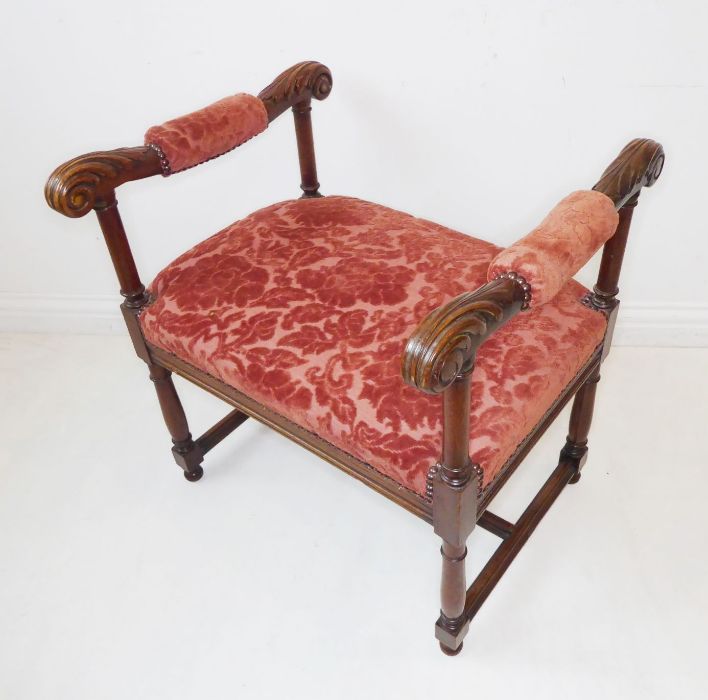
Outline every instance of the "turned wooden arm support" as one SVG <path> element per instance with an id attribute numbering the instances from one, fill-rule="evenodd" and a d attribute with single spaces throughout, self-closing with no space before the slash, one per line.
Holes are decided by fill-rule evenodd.
<path id="1" fill-rule="evenodd" d="M 597 282 L 594 287 L 590 300 L 591 305 L 608 313 L 608 328 L 603 349 L 603 360 L 609 351 L 616 315 L 618 302 L 616 298 L 619 290 L 618 284 L 633 212 L 642 188 L 652 186 L 661 174 L 665 160 L 664 150 L 660 144 L 650 139 L 643 138 L 634 140 L 627 144 L 617 157 L 606 169 L 598 182 L 593 189 L 603 193 L 612 200 L 619 211 L 619 220 L 615 233 L 604 246 Z"/>
<path id="2" fill-rule="evenodd" d="M 75 158 L 59 166 L 51 175 L 45 187 L 45 197 L 50 207 L 71 218 L 82 217 L 93 209 L 103 209 L 114 201 L 114 190 L 124 183 L 164 173 L 164 166 L 157 151 L 149 146 L 139 146 L 89 153 Z M 308 107 L 311 99 L 324 100 L 331 91 L 332 77 L 328 68 L 314 60 L 297 64 L 285 71 L 258 95 L 267 113 L 269 123 L 289 108 L 304 105 Z"/>
<path id="3" fill-rule="evenodd" d="M 478 348 L 493 332 L 520 311 L 524 302 L 525 293 L 521 282 L 508 276 L 490 282 L 473 292 L 463 294 L 431 312 L 419 325 L 408 340 L 402 356 L 402 374 L 405 382 L 429 394 L 438 394 L 448 388 L 457 378 L 467 375 L 472 371 Z"/>
<path id="4" fill-rule="evenodd" d="M 658 179 L 662 171 L 665 160 L 665 156 L 662 145 L 648 138 L 639 138 L 633 140 L 626 145 L 619 154 L 605 170 L 593 189 L 604 194 L 614 202 L 616 208 L 619 209 L 626 205 L 635 205 L 642 187 L 651 187 Z"/>

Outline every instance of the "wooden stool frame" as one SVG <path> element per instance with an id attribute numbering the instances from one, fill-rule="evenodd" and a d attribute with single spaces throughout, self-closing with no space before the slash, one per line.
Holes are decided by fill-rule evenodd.
<path id="1" fill-rule="evenodd" d="M 251 416 L 355 477 L 430 524 L 442 540 L 441 611 L 434 630 L 443 652 L 452 656 L 460 652 L 468 625 L 566 484 L 578 482 L 588 451 L 587 445 L 601 363 L 608 354 L 619 305 L 618 283 L 632 216 L 642 188 L 655 184 L 664 164 L 663 147 L 649 139 L 637 139 L 629 143 L 605 171 L 594 189 L 610 197 L 619 211 L 618 229 L 604 246 L 597 284 L 582 302 L 607 316 L 607 331 L 601 345 L 484 491 L 480 490 L 479 467 L 469 460 L 470 380 L 478 347 L 497 329 L 521 310 L 525 293 L 520 281 L 511 277 L 500 278 L 437 309 L 425 319 L 410 337 L 402 359 L 403 380 L 427 393 L 442 394 L 443 432 L 440 461 L 429 470 L 427 496 L 415 495 L 376 470 L 187 362 L 145 341 L 137 316 L 150 301 L 149 293 L 141 282 L 119 213 L 115 191 L 120 184 L 163 173 L 158 154 L 147 146 L 96 152 L 74 158 L 56 169 L 48 181 L 44 192 L 51 208 L 74 219 L 95 210 L 120 284 L 121 308 L 136 353 L 147 365 L 173 445 L 172 454 L 188 480 L 197 481 L 203 474 L 202 464 L 205 454 Z M 320 197 L 311 124 L 311 100 L 327 98 L 332 86 L 332 75 L 324 65 L 311 61 L 297 64 L 279 76 L 259 94 L 271 122 L 290 107 L 293 111 L 303 197 Z M 571 398 L 573 402 L 568 436 L 557 466 L 516 523 L 511 524 L 488 510 L 491 501 Z M 229 403 L 234 409 L 200 437 L 193 439 L 172 379 L 173 372 Z M 476 524 L 500 537 L 502 542 L 468 589 L 465 577 L 466 542 Z"/>

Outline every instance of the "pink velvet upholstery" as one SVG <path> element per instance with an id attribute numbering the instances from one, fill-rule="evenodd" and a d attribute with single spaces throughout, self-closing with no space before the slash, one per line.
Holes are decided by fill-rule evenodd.
<path id="1" fill-rule="evenodd" d="M 264 130 L 268 124 L 268 117 L 265 107 L 259 98 L 246 94 L 238 94 L 223 99 L 207 107 L 148 129 L 145 136 L 145 144 L 155 146 L 164 157 L 163 166 L 164 174 L 175 173 L 194 166 L 228 152 Z"/>
<path id="2" fill-rule="evenodd" d="M 480 287 L 498 247 L 412 216 L 356 199 L 334 196 L 282 202 L 260 210 L 204 241 L 165 268 L 150 286 L 155 299 L 140 317 L 146 339 L 243 392 L 375 468 L 407 488 L 424 495 L 427 469 L 439 459 L 441 444 L 441 397 L 426 395 L 403 383 L 400 371 L 401 354 L 409 334 L 429 311 L 460 293 Z M 490 483 L 513 452 L 603 340 L 605 316 L 580 304 L 585 288 L 571 280 L 550 303 L 518 315 L 482 346 L 473 375 L 472 457 L 483 468 L 485 486 Z"/>
<path id="3" fill-rule="evenodd" d="M 497 255 L 490 266 L 487 277 L 491 280 L 506 272 L 512 271 L 522 276 L 531 287 L 531 306 L 537 306 L 551 301 L 567 282 L 615 232 L 617 226 L 618 216 L 613 203 L 606 195 L 595 191 L 576 191 L 563 199 L 546 217 L 536 229 Z"/>

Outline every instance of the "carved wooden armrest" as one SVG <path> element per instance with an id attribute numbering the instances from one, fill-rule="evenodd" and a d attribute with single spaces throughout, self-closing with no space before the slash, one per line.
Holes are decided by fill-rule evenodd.
<path id="1" fill-rule="evenodd" d="M 330 70 L 322 64 L 314 61 L 306 61 L 297 64 L 288 69 L 275 78 L 269 85 L 257 95 L 265 105 L 268 115 L 269 121 L 272 121 L 289 108 L 304 103 L 309 103 L 312 98 L 319 100 L 326 99 L 331 91 L 333 83 Z"/>
<path id="2" fill-rule="evenodd" d="M 642 187 L 650 187 L 656 182 L 662 171 L 665 159 L 663 148 L 659 143 L 647 138 L 638 138 L 629 142 L 607 168 L 593 189 L 604 194 L 612 199 L 617 210 L 627 204 L 634 205 Z"/>
<path id="3" fill-rule="evenodd" d="M 463 294 L 429 313 L 409 338 L 402 356 L 402 374 L 405 382 L 427 393 L 434 394 L 441 393 L 459 377 L 469 374 L 472 370 L 478 348 L 493 332 L 520 311 L 524 302 L 525 292 L 521 282 L 513 277 L 504 277 L 492 281 L 473 292 Z"/>
<path id="4" fill-rule="evenodd" d="M 49 206 L 68 217 L 77 218 L 83 216 L 93 209 L 103 209 L 114 201 L 114 190 L 124 183 L 159 174 L 169 174 L 171 170 L 160 148 L 149 144 L 144 146 L 121 148 L 113 150 L 95 152 L 79 156 L 61 165 L 51 174 L 45 187 L 45 196 Z M 290 107 L 308 109 L 312 98 L 323 100 L 329 95 L 332 85 L 332 77 L 328 68 L 313 60 L 294 65 L 279 76 L 255 98 L 248 96 L 251 101 L 260 104 L 268 124 Z M 166 127 L 185 119 L 199 117 L 200 113 L 213 108 L 209 107 L 199 112 L 167 123 Z M 307 129 L 300 129 L 297 134 L 300 147 L 300 131 L 308 133 Z M 305 144 L 302 148 L 311 148 L 311 144 Z M 209 158 L 222 154 L 214 153 Z"/>
<path id="5" fill-rule="evenodd" d="M 148 146 L 136 147 L 94 152 L 77 157 L 59 166 L 50 176 L 45 186 L 45 198 L 50 207 L 60 213 L 72 218 L 82 217 L 93 209 L 103 209 L 114 200 L 114 190 L 123 183 L 144 178 L 162 173 L 162 168 L 158 154 Z"/>
<path id="6" fill-rule="evenodd" d="M 610 165 L 592 191 L 577 191 L 564 198 L 533 231 L 499 253 L 491 263 L 488 272 L 488 280 L 511 270 L 524 278 L 530 287 L 529 306 L 537 306 L 551 301 L 571 277 L 575 275 L 598 250 L 616 235 L 621 217 L 616 210 L 635 206 L 641 187 L 653 185 L 660 175 L 664 161 L 663 148 L 651 139 L 635 139 L 627 145 Z"/>
<path id="7" fill-rule="evenodd" d="M 528 285 L 524 285 L 524 279 L 512 271 L 473 292 L 462 294 L 429 314 L 419 325 L 407 342 L 402 359 L 402 376 L 407 383 L 431 394 L 441 393 L 458 378 L 472 371 L 477 350 L 490 334 L 514 315 L 528 302 Z M 653 140 L 644 138 L 631 141 L 608 167 L 593 189 L 611 199 L 617 209 L 634 205 L 642 187 L 652 187 L 661 173 L 665 158 L 662 146 Z M 621 263 L 621 253 L 614 250 L 612 237 L 605 249 L 600 277 L 604 284 L 595 287 L 595 295 L 614 296 Z M 614 238 L 620 239 L 623 253 L 629 219 L 620 217 L 620 226 Z M 489 274 L 495 274 L 491 265 Z M 610 292 L 601 291 L 606 286 Z"/>

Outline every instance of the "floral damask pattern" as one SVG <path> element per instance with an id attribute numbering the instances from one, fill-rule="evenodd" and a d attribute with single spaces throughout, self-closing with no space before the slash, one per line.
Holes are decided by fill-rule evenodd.
<path id="1" fill-rule="evenodd" d="M 476 289 L 486 281 L 489 264 L 499 247 L 391 209 L 352 198 L 334 197 L 288 201 L 262 209 L 197 245 L 163 270 L 150 287 L 155 300 L 143 313 L 140 320 L 147 340 L 217 377 L 377 469 L 407 488 L 424 495 L 426 471 L 439 457 L 441 445 L 441 397 L 428 396 L 403 383 L 399 361 L 408 336 L 428 312 L 462 292 Z M 482 468 L 487 485 L 596 348 L 605 331 L 605 317 L 578 302 L 586 290 L 573 280 L 549 303 L 516 317 L 481 347 L 472 381 L 471 456 Z"/>
<path id="2" fill-rule="evenodd" d="M 268 116 L 265 106 L 259 98 L 242 93 L 227 97 L 199 110 L 171 120 L 161 125 L 150 127 L 145 135 L 145 144 L 155 146 L 159 149 L 166 162 L 163 167 L 167 166 L 165 174 L 175 173 L 194 166 L 228 152 L 264 130 L 268 124 Z"/>
<path id="3" fill-rule="evenodd" d="M 612 200 L 602 193 L 594 191 L 576 191 L 567 196 L 556 205 L 537 228 L 515 243 L 499 253 L 491 263 L 488 273 L 489 281 L 510 270 L 519 274 L 531 285 L 530 306 L 538 306 L 552 300 L 566 283 L 615 232 L 619 217 Z"/>

